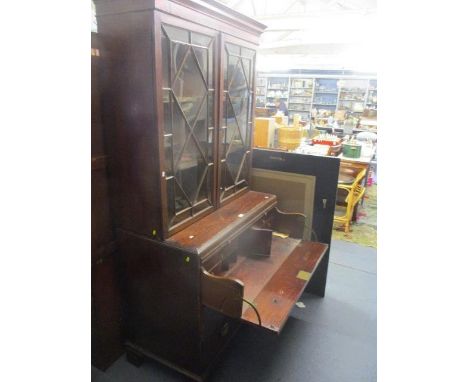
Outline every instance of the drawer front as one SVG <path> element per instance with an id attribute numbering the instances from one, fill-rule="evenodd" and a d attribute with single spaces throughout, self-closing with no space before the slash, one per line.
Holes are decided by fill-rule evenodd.
<path id="1" fill-rule="evenodd" d="M 239 238 L 236 239 L 227 243 L 219 250 L 207 259 L 203 261 L 202 266 L 208 271 L 212 273 L 216 273 L 225 270 L 236 260 L 237 252 L 239 245 Z"/>
<path id="2" fill-rule="evenodd" d="M 204 308 L 202 315 L 203 322 L 202 345 L 202 361 L 205 367 L 208 367 L 219 355 L 227 345 L 238 329 L 241 324 L 239 320 L 227 317 L 224 315 L 208 308 Z"/>

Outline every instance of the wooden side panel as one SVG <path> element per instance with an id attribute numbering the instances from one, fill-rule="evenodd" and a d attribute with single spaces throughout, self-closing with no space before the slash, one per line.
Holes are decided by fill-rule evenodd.
<path id="1" fill-rule="evenodd" d="M 100 36 L 96 33 L 92 33 L 91 36 L 91 108 L 91 153 L 92 157 L 104 155 L 103 128 L 101 110 L 100 79 L 100 71 L 102 64 L 102 59 L 100 55 L 102 51 L 102 46 Z"/>
<path id="2" fill-rule="evenodd" d="M 145 12 L 111 15 L 98 17 L 99 30 L 104 42 L 101 56 L 106 64 L 102 83 L 103 97 L 103 112 L 106 135 L 112 203 L 116 226 L 125 229 L 145 235 L 161 234 L 160 170 L 158 156 L 159 148 L 157 127 L 155 122 L 154 73 L 154 16 L 152 11 Z"/>
<path id="3" fill-rule="evenodd" d="M 200 265 L 198 256 L 165 246 L 156 241 L 122 231 L 118 231 L 121 256 L 121 266 L 124 289 L 124 297 L 126 309 L 126 337 L 132 346 L 143 349 L 153 354 L 155 358 L 160 358 L 177 366 L 195 373 L 199 373 L 200 351 L 200 305 Z"/>
<path id="4" fill-rule="evenodd" d="M 101 112 L 100 77 L 100 72 L 102 68 L 102 59 L 100 55 L 101 49 L 100 38 L 96 33 L 92 33 L 92 45 L 91 68 L 91 177 L 91 204 L 92 217 L 91 221 L 92 225 L 91 237 L 92 259 L 94 261 L 105 255 L 109 255 L 109 251 L 103 251 L 103 247 L 106 247 L 113 240 L 113 236 L 109 201 L 107 171 L 107 157 L 105 152 L 104 139 L 104 135 Z"/>
<path id="5" fill-rule="evenodd" d="M 100 260 L 92 266 L 92 315 L 91 319 L 92 325 L 92 364 L 101 369 L 105 369 L 118 359 L 123 352 L 122 339 L 121 304 L 115 266 L 115 261 L 112 255 Z"/>
<path id="6" fill-rule="evenodd" d="M 104 167 L 91 170 L 91 209 L 92 213 L 91 222 L 91 247 L 92 261 L 95 262 L 102 257 L 109 256 L 115 248 L 115 245 L 109 244 L 114 242 L 114 238 L 111 221 L 109 201 L 107 175 Z"/>
<path id="7" fill-rule="evenodd" d="M 215 310 L 234 318 L 240 318 L 242 310 L 243 285 L 240 281 L 230 278 L 213 275 L 203 269 L 201 284 L 201 294 L 202 304 Z"/>

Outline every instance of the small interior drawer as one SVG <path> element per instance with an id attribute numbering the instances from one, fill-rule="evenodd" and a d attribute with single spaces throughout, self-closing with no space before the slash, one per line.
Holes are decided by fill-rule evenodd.
<path id="1" fill-rule="evenodd" d="M 202 301 L 213 308 L 232 316 L 237 316 L 245 322 L 256 325 L 276 333 L 280 332 L 288 317 L 294 305 L 300 297 L 326 251 L 329 246 L 321 243 L 305 241 L 298 239 L 273 237 L 270 256 L 252 256 L 240 250 L 235 263 L 226 271 L 218 271 L 214 274 L 204 273 L 206 282 L 202 284 Z"/>
<path id="2" fill-rule="evenodd" d="M 230 264 L 236 261 L 237 252 L 238 248 L 238 239 L 229 242 L 222 248 L 213 255 L 208 258 L 202 262 L 203 267 L 208 271 L 216 274 L 228 268 Z"/>

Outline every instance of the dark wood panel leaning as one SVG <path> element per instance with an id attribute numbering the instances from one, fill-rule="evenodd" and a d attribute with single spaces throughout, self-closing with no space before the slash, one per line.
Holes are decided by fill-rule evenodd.
<path id="1" fill-rule="evenodd" d="M 316 178 L 315 185 L 314 197 L 313 201 L 305 201 L 305 203 L 313 202 L 313 214 L 310 223 L 316 236 L 311 236 L 309 240 L 314 240 L 331 245 L 331 240 L 332 230 L 340 162 L 339 158 L 298 154 L 272 150 L 258 149 L 254 149 L 252 166 L 255 168 L 281 172 L 314 176 Z M 323 259 L 320 263 L 314 277 L 305 290 L 323 297 L 325 293 L 330 247 L 326 252 Z"/>
<path id="2" fill-rule="evenodd" d="M 204 380 L 243 321 L 277 334 L 286 322 L 290 311 L 317 268 L 327 245 L 301 240 L 305 222 L 302 214 L 280 212 L 277 208 L 277 198 L 273 193 L 251 191 L 252 129 L 255 81 L 256 45 L 265 26 L 240 14 L 213 0 L 96 0 L 98 30 L 104 42 L 101 56 L 105 64 L 105 77 L 102 82 L 102 99 L 107 157 L 95 159 L 95 168 L 108 168 L 112 219 L 117 237 L 115 243 L 119 256 L 119 271 L 124 309 L 124 341 L 128 360 L 136 365 L 147 359 L 157 360 L 196 380 Z"/>
<path id="3" fill-rule="evenodd" d="M 92 364 L 100 369 L 104 369 L 117 359 L 123 352 L 121 326 L 121 299 L 117 276 L 115 256 L 117 248 L 113 231 L 109 199 L 107 168 L 107 159 L 103 134 L 103 124 L 101 119 L 100 72 L 102 63 L 101 54 L 102 48 L 99 34 L 91 33 L 91 74 L 92 78 L 91 95 L 91 230 L 91 303 L 92 318 Z"/>

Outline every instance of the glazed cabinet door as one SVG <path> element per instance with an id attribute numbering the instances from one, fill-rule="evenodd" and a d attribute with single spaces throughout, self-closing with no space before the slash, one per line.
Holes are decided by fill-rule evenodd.
<path id="1" fill-rule="evenodd" d="M 214 209 L 215 203 L 215 96 L 216 72 L 215 68 L 216 32 L 166 15 L 161 15 L 155 27 L 160 29 L 156 36 L 160 35 L 162 80 L 158 85 L 162 91 L 163 115 L 163 127 L 162 136 L 164 148 L 163 167 L 163 207 L 163 212 L 167 237 Z"/>
<path id="2" fill-rule="evenodd" d="M 223 91 L 220 110 L 219 151 L 220 164 L 219 169 L 220 188 L 219 199 L 221 204 L 236 195 L 247 189 L 251 159 L 251 151 L 254 77 L 255 69 L 255 59 L 256 53 L 253 46 L 232 37 L 223 35 L 222 41 L 221 64 L 221 71 Z"/>

